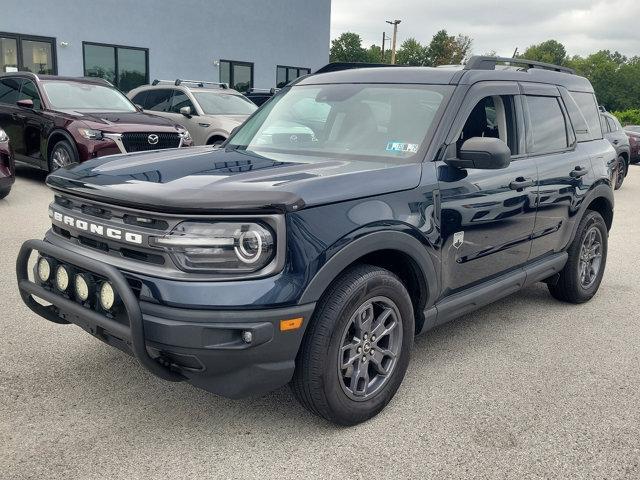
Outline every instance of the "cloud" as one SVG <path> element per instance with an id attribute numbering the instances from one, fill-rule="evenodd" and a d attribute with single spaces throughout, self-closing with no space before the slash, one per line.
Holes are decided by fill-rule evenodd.
<path id="1" fill-rule="evenodd" d="M 460 0 L 453 2 L 435 2 L 418 0 L 332 0 L 332 39 L 347 31 L 359 33 L 367 46 L 373 43 L 380 44 L 383 30 L 389 34 L 392 28 L 384 20 L 402 19 L 399 29 L 399 43 L 412 36 L 426 44 L 437 31 L 444 28 L 451 34 L 462 33 L 474 38 L 473 52 L 479 55 L 495 49 L 499 54 L 510 56 L 517 46 L 522 53 L 529 45 L 553 38 L 563 43 L 571 55 L 576 54 L 585 55 L 601 49 L 617 50 L 628 56 L 640 55 L 640 0 L 514 0 L 502 2 L 487 0 Z"/>

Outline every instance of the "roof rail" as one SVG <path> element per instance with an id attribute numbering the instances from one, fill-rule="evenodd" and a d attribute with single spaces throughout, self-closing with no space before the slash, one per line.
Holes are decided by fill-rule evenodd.
<path id="1" fill-rule="evenodd" d="M 159 84 L 172 84 L 176 86 L 180 86 L 182 84 L 188 84 L 197 86 L 203 88 L 207 85 L 214 85 L 222 89 L 227 89 L 229 88 L 228 84 L 219 82 L 213 82 L 196 80 L 178 79 L 174 80 L 176 81 L 154 79 L 152 83 L 153 87 Z"/>
<path id="2" fill-rule="evenodd" d="M 482 56 L 472 56 L 466 63 L 464 70 L 495 70 L 497 63 L 506 63 L 526 66 L 530 69 L 536 68 L 571 74 L 575 74 L 574 70 L 570 68 L 562 66 L 519 58 L 498 57 Z"/>
<path id="3" fill-rule="evenodd" d="M 321 68 L 317 70 L 314 74 L 333 72 L 345 70 L 365 68 L 395 67 L 400 67 L 403 65 L 397 65 L 374 63 L 359 63 L 355 62 L 351 63 L 347 62 L 336 62 L 334 63 L 330 63 Z"/>

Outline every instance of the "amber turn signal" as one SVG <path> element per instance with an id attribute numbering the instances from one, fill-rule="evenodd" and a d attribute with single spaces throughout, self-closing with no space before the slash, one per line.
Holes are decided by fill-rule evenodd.
<path id="1" fill-rule="evenodd" d="M 303 320 L 302 316 L 298 318 L 290 319 L 280 321 L 280 331 L 288 331 L 295 330 L 299 329 L 302 326 Z"/>

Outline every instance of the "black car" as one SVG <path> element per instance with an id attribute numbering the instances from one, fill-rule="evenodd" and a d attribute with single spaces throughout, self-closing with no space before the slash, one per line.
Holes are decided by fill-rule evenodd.
<path id="1" fill-rule="evenodd" d="M 250 100 L 258 106 L 262 105 L 274 95 L 279 89 L 272 88 L 270 89 L 259 89 L 253 88 L 245 92 L 244 96 Z"/>
<path id="2" fill-rule="evenodd" d="M 631 149 L 630 140 L 627 134 L 618 120 L 615 116 L 605 112 L 602 112 L 600 117 L 604 136 L 612 145 L 616 151 L 616 161 L 610 166 L 612 174 L 612 180 L 615 190 L 620 189 L 628 173 L 631 160 Z"/>
<path id="3" fill-rule="evenodd" d="M 30 309 L 52 322 L 77 324 L 102 341 L 132 354 L 152 373 L 169 381 L 183 381 L 230 398 L 261 394 L 289 383 L 298 400 L 312 412 L 338 424 L 353 425 L 377 415 L 395 395 L 407 368 L 415 336 L 537 282 L 545 282 L 554 298 L 576 304 L 588 301 L 598 292 L 605 268 L 614 201 L 608 165 L 616 159 L 615 151 L 602 134 L 596 98 L 589 82 L 565 68 L 523 60 L 508 68 L 495 66 L 515 60 L 475 56 L 461 69 L 401 68 L 349 69 L 308 76 L 288 86 L 242 125 L 224 146 L 98 159 L 49 175 L 47 182 L 56 196 L 50 208 L 52 226 L 43 239 L 24 243 L 17 263 L 20 293 Z M 28 261 L 33 250 L 39 252 L 33 280 L 29 280 Z M 33 296 L 52 304 L 46 308 L 35 302 Z"/>

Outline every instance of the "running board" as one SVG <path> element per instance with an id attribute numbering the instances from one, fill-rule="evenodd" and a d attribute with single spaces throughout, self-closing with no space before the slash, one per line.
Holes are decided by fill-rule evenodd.
<path id="1" fill-rule="evenodd" d="M 557 274 L 563 269 L 569 256 L 566 252 L 561 252 L 537 261 L 468 289 L 445 298 L 424 311 L 425 319 L 424 326 L 420 333 L 474 311 L 520 290 L 537 282 L 544 280 Z"/>

